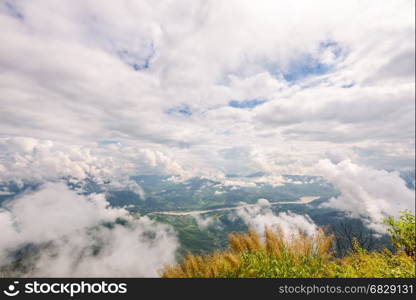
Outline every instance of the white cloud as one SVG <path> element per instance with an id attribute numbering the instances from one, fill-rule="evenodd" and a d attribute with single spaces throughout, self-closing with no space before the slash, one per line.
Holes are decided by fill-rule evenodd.
<path id="1" fill-rule="evenodd" d="M 267 199 L 259 199 L 258 202 L 259 206 L 252 206 L 246 207 L 236 210 L 236 215 L 242 219 L 246 224 L 255 230 L 262 236 L 264 233 L 265 226 L 274 229 L 278 228 L 281 229 L 284 236 L 288 238 L 301 232 L 311 236 L 315 234 L 318 228 L 309 216 L 296 214 L 292 212 L 280 212 L 279 214 L 275 215 L 271 209 L 270 204 Z"/>
<path id="2" fill-rule="evenodd" d="M 407 188 L 405 182 L 399 176 L 398 172 L 389 172 L 382 170 L 378 170 L 357 165 L 348 160 L 341 161 L 337 164 L 334 164 L 328 160 L 321 160 L 317 166 L 317 170 L 340 192 L 340 196 L 331 198 L 327 203 L 321 205 L 325 207 L 330 207 L 349 212 L 355 217 L 360 217 L 364 219 L 371 228 L 379 232 L 384 232 L 383 219 L 389 216 L 397 216 L 399 212 L 407 209 L 411 210 L 415 210 L 415 191 Z"/>
<path id="3" fill-rule="evenodd" d="M 355 153 L 359 161 L 379 167 L 382 163 L 394 168 L 402 168 L 414 164 L 414 69 L 414 1 L 408 1 L 341 1 L 253 2 L 237 0 L 224 3 L 217 1 L 176 1 L 149 5 L 148 1 L 120 1 L 113 3 L 64 1 L 58 5 L 53 1 L 18 1 L 0 6 L 0 24 L 2 28 L 0 57 L 1 121 L 0 137 L 23 137 L 91 148 L 91 144 L 104 140 L 116 140 L 130 146 L 133 152 L 142 149 L 141 158 L 153 165 L 157 172 L 181 173 L 185 176 L 224 173 L 246 173 L 267 169 L 277 173 L 288 172 L 303 173 L 325 154 L 337 149 L 350 154 L 354 148 L 376 148 L 379 155 L 370 159 Z M 265 98 L 266 103 L 250 110 L 228 107 L 230 100 L 247 100 Z M 220 152 L 227 148 L 235 149 L 235 155 L 225 162 Z M 108 159 L 126 161 L 112 151 L 99 154 Z M 51 152 L 51 161 L 41 161 L 53 169 L 58 153 Z M 166 113 L 177 107 L 188 107 L 189 113 Z M 326 73 L 315 73 L 319 65 L 330 66 Z M 300 76 L 299 80 L 289 82 L 290 74 Z M 80 174 L 87 170 L 78 164 L 76 172 Z"/>
<path id="4" fill-rule="evenodd" d="M 205 229 L 212 225 L 216 223 L 216 220 L 212 217 L 206 217 L 202 216 L 199 214 L 192 214 L 191 216 L 194 218 L 199 228 L 200 227 L 201 229 Z"/>
<path id="5" fill-rule="evenodd" d="M 111 159 L 102 158 L 98 159 L 92 155 L 90 149 L 77 146 L 68 145 L 60 143 L 56 143 L 49 140 L 39 140 L 31 138 L 21 137 L 16 137 L 0 140 L 0 146 L 2 151 L 0 164 L 4 167 L 0 173 L 0 177 L 2 181 L 13 181 L 29 179 L 36 181 L 52 180 L 67 176 L 71 176 L 77 178 L 85 178 L 89 175 L 98 177 L 103 175 L 109 173 L 112 167 Z"/>
<path id="6" fill-rule="evenodd" d="M 53 181 L 68 177 L 81 180 L 89 177 L 99 183 L 107 179 L 111 181 L 110 187 L 115 189 L 124 188 L 132 190 L 144 198 L 144 192 L 138 184 L 130 180 L 128 176 L 138 174 L 151 172 L 177 175 L 185 178 L 190 177 L 188 173 L 173 159 L 159 151 L 147 149 L 139 149 L 126 145 L 90 145 L 85 146 L 24 137 L 15 137 L 11 138 L 0 139 L 0 147 L 2 151 L 0 155 L 0 181 L 6 182 L 11 181 L 29 181 L 36 182 Z"/>
<path id="7" fill-rule="evenodd" d="M 168 226 L 154 222 L 146 217 L 132 218 L 124 208 L 111 208 L 102 194 L 95 194 L 88 196 L 79 195 L 62 184 L 56 183 L 50 183 L 45 185 L 38 191 L 24 195 L 13 200 L 0 210 L 0 223 L 2 227 L 2 234 L 0 238 L 0 265 L 10 263 L 9 253 L 27 244 L 41 245 L 49 245 L 40 252 L 40 257 L 32 259 L 33 266 L 26 275 L 35 276 L 157 276 L 160 269 L 166 264 L 175 262 L 175 252 L 178 245 L 174 231 Z M 124 226 L 116 223 L 113 227 L 104 226 L 105 223 L 115 222 L 119 217 L 129 222 Z M 97 247 L 101 250 L 97 253 L 93 253 Z"/>

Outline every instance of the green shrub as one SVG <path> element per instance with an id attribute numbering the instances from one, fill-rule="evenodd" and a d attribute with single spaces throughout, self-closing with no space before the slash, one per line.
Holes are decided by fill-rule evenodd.
<path id="1" fill-rule="evenodd" d="M 350 278 L 408 278 L 415 277 L 415 264 L 412 258 L 402 252 L 394 254 L 387 250 L 380 252 L 374 252 L 376 251 L 368 252 L 364 250 L 353 253 L 331 263 L 327 268 L 327 277 Z"/>
<path id="2" fill-rule="evenodd" d="M 416 234 L 415 215 L 409 211 L 403 211 L 401 216 L 397 219 L 390 217 L 385 220 L 384 223 L 389 226 L 388 231 L 391 237 L 391 241 L 396 250 L 401 250 L 405 252 L 409 256 L 416 260 Z"/>

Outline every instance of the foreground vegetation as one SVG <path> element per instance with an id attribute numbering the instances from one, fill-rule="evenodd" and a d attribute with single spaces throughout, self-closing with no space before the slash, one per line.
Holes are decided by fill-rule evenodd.
<path id="1" fill-rule="evenodd" d="M 247 234 L 230 234 L 229 239 L 229 247 L 225 250 L 199 256 L 191 254 L 186 255 L 180 264 L 166 267 L 162 272 L 162 278 L 211 277 L 237 278 L 310 277 L 316 278 L 321 277 L 416 277 L 415 272 L 415 215 L 405 211 L 399 219 L 389 218 L 384 222 L 388 225 L 394 251 L 384 249 L 378 252 L 366 250 L 360 246 L 357 239 L 352 240 L 353 247 L 349 253 L 339 259 L 334 256 L 333 245 L 333 236 L 328 234 L 322 229 L 318 230 L 314 236 L 308 236 L 300 232 L 294 236 L 286 237 L 280 229 L 265 228 L 264 238 L 259 236 L 252 228 Z"/>

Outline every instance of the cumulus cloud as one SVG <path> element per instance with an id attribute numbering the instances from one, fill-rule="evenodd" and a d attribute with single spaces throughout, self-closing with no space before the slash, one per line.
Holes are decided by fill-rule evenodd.
<path id="1" fill-rule="evenodd" d="M 26 137 L 85 147 L 103 140 L 115 140 L 131 146 L 133 150 L 144 149 L 140 156 L 159 172 L 181 172 L 186 174 L 247 173 L 263 170 L 302 173 L 328 152 L 341 148 L 346 154 L 355 148 L 377 147 L 379 156 L 369 159 L 356 153 L 366 164 L 374 165 L 386 164 L 397 169 L 414 164 L 414 70 L 410 67 L 414 61 L 414 1 L 408 1 L 352 1 L 286 2 L 237 0 L 224 3 L 216 1 L 176 1 L 149 5 L 148 1 L 124 1 L 113 3 L 65 1 L 58 5 L 53 1 L 11 1 L 0 3 L 0 24 L 4 31 L 1 37 L 0 66 L 4 72 L 0 73 L 1 105 L 0 109 L 1 137 Z M 250 109 L 242 109 L 230 106 L 231 101 L 253 101 L 257 99 L 264 103 Z M 116 153 L 103 151 L 99 154 L 113 160 L 124 160 Z M 224 158 L 224 149 L 233 149 L 233 155 Z M 87 168 L 67 166 L 80 174 Z M 54 161 L 43 162 L 54 168 Z M 54 150 L 49 156 L 60 157 Z"/>
<path id="2" fill-rule="evenodd" d="M 292 212 L 281 212 L 275 215 L 271 209 L 269 201 L 266 199 L 258 199 L 258 206 L 247 206 L 240 209 L 236 210 L 236 215 L 242 219 L 246 224 L 254 229 L 258 234 L 263 235 L 264 233 L 265 226 L 273 229 L 279 228 L 283 232 L 284 236 L 288 238 L 301 232 L 311 236 L 315 234 L 318 228 L 315 223 L 311 220 L 309 216 L 296 214 Z"/>
<path id="3" fill-rule="evenodd" d="M 128 177 L 132 175 L 150 173 L 158 173 L 175 175 L 181 178 L 189 178 L 189 172 L 185 171 L 175 160 L 162 152 L 143 148 L 139 149 L 131 146 L 118 144 L 102 145 L 77 145 L 47 140 L 43 140 L 26 137 L 0 138 L 0 182 L 23 182 L 27 181 L 41 183 L 45 181 L 55 181 L 64 178 L 75 180 L 91 179 L 98 183 L 109 182 L 107 188 L 116 189 L 128 189 L 138 194 L 141 198 L 145 197 L 142 187 Z"/>
<path id="4" fill-rule="evenodd" d="M 69 176 L 76 178 L 86 178 L 87 176 L 98 177 L 108 174 L 113 166 L 110 159 L 100 158 L 99 160 L 91 154 L 90 149 L 77 146 L 68 145 L 54 142 L 50 140 L 42 140 L 26 137 L 15 137 L 0 140 L 0 149 L 2 150 L 0 164 L 3 168 L 0 168 L 0 177 L 2 181 L 32 180 L 41 182 L 47 180 L 51 180 Z"/>
<path id="5" fill-rule="evenodd" d="M 201 229 L 205 229 L 212 225 L 216 223 L 216 220 L 212 217 L 205 217 L 199 214 L 192 214 L 191 216 L 193 217 L 197 224 Z"/>
<path id="6" fill-rule="evenodd" d="M 335 164 L 328 160 L 323 160 L 318 163 L 317 169 L 328 182 L 329 182 L 340 192 L 340 196 L 331 198 L 327 203 L 322 204 L 323 207 L 330 207 L 351 213 L 351 216 L 363 218 L 371 228 L 379 232 L 384 232 L 383 219 L 389 216 L 397 216 L 399 212 L 408 209 L 414 211 L 415 207 L 415 191 L 409 189 L 404 181 L 397 172 L 388 172 L 384 170 L 378 170 L 357 165 L 348 160 L 345 160 Z"/>
<path id="7" fill-rule="evenodd" d="M 168 226 L 154 222 L 147 217 L 133 218 L 124 208 L 113 208 L 109 206 L 103 194 L 93 194 L 89 196 L 78 195 L 61 183 L 47 183 L 39 190 L 16 198 L 7 203 L 0 211 L 0 221 L 2 232 L 0 239 L 0 264 L 4 266 L 13 262 L 13 252 L 27 245 L 33 245 L 41 248 L 39 255 L 32 258 L 26 276 L 141 276 L 154 277 L 158 275 L 158 271 L 166 264 L 175 262 L 175 252 L 178 245 L 174 231 Z M 125 220 L 125 225 L 121 222 L 116 220 Z"/>

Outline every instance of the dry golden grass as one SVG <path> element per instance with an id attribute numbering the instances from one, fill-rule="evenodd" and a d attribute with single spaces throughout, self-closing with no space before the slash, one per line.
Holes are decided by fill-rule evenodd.
<path id="1" fill-rule="evenodd" d="M 317 230 L 313 236 L 308 236 L 302 232 L 286 237 L 280 229 L 274 230 L 266 227 L 264 237 L 260 237 L 252 228 L 247 234 L 230 234 L 229 239 L 229 247 L 222 251 L 217 251 L 209 255 L 199 256 L 188 254 L 180 264 L 166 267 L 161 274 L 163 278 L 219 278 L 223 277 L 228 278 L 242 277 L 251 278 L 263 277 L 270 278 L 297 277 L 415 277 L 415 260 L 403 251 L 393 253 L 387 250 L 380 252 L 369 252 L 361 248 L 356 239 L 353 251 L 345 257 L 335 258 L 331 250 L 333 237 L 325 233 L 323 229 Z"/>
<path id="2" fill-rule="evenodd" d="M 220 277 L 239 265 L 239 260 L 238 255 L 228 252 L 214 252 L 213 254 L 202 256 L 196 256 L 192 254 L 189 254 L 185 256 L 181 264 L 174 266 L 167 266 L 163 271 L 162 277 L 169 278 L 180 278 L 187 277 L 196 278 L 207 277 L 211 278 Z"/>
<path id="3" fill-rule="evenodd" d="M 190 254 L 186 255 L 180 264 L 173 266 L 167 266 L 162 273 L 162 277 L 168 278 L 187 277 L 238 277 L 243 275 L 239 273 L 245 262 L 244 255 L 249 254 L 265 255 L 275 260 L 289 260 L 293 263 L 298 264 L 302 264 L 305 258 L 314 258 L 319 257 L 319 260 L 328 260 L 332 255 L 330 251 L 332 243 L 332 236 L 328 235 L 321 229 L 316 232 L 314 236 L 309 236 L 300 232 L 287 238 L 280 229 L 274 230 L 266 227 L 264 237 L 262 239 L 254 230 L 250 228 L 247 234 L 230 234 L 229 239 L 229 248 L 223 251 L 217 251 L 211 254 L 202 256 L 197 256 Z"/>

